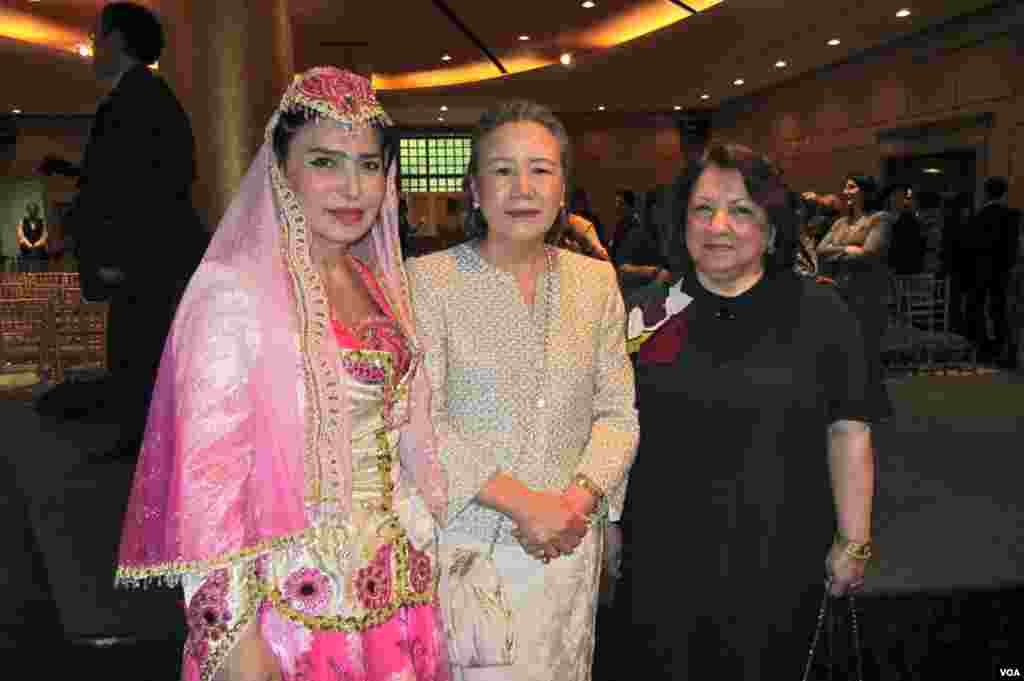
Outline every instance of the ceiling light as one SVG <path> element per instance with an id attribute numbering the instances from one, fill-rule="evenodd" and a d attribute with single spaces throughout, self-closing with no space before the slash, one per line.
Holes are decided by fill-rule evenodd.
<path id="1" fill-rule="evenodd" d="M 441 58 L 441 60 L 446 62 L 452 60 L 452 57 L 448 54 L 444 54 Z"/>
<path id="2" fill-rule="evenodd" d="M 784 68 L 788 66 L 788 63 L 784 60 L 778 60 L 775 64 L 776 69 L 777 68 Z"/>
<path id="3" fill-rule="evenodd" d="M 701 95 L 701 100 L 708 100 L 710 99 L 710 95 L 706 93 Z"/>
<path id="4" fill-rule="evenodd" d="M 603 105 L 600 105 L 597 107 L 598 111 L 603 111 L 607 108 Z"/>
<path id="5" fill-rule="evenodd" d="M 834 39 L 831 39 L 826 43 L 830 46 L 837 46 L 842 42 L 837 38 L 832 38 Z"/>
<path id="6" fill-rule="evenodd" d="M 440 116 L 436 119 L 440 122 L 444 122 L 444 117 Z"/>
<path id="7" fill-rule="evenodd" d="M 571 65 L 573 59 L 571 53 L 563 53 L 560 57 L 560 63 L 565 66 Z"/>
<path id="8" fill-rule="evenodd" d="M 14 108 L 11 112 L 13 114 L 21 114 L 22 112 L 22 110 L 18 108 Z"/>
<path id="9" fill-rule="evenodd" d="M 440 111 L 445 112 L 443 111 L 448 111 L 448 107 L 446 105 L 442 105 L 440 108 Z"/>
<path id="10" fill-rule="evenodd" d="M 899 18 L 904 18 L 910 15 L 912 10 L 905 8 L 904 9 L 900 9 L 895 15 Z"/>
<path id="11" fill-rule="evenodd" d="M 586 0 L 580 4 L 582 7 L 588 9 L 592 8 L 596 6 L 596 2 L 592 0 Z"/>
<path id="12" fill-rule="evenodd" d="M 943 174 L 943 170 L 941 168 L 933 167 L 923 168 L 922 172 L 928 174 Z"/>
<path id="13" fill-rule="evenodd" d="M 741 86 L 745 83 L 744 79 L 740 78 L 739 78 L 735 80 L 734 79 L 733 84 L 737 86 Z"/>
<path id="14" fill-rule="evenodd" d="M 682 109 L 683 108 L 679 105 L 676 105 L 672 108 L 677 111 L 678 111 Z"/>
<path id="15" fill-rule="evenodd" d="M 518 40 L 523 41 L 529 41 L 531 36 L 527 35 L 520 35 L 519 37 L 518 35 Z"/>

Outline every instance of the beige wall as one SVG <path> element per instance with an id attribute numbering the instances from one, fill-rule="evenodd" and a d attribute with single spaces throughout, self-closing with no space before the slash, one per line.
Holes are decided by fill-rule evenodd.
<path id="1" fill-rule="evenodd" d="M 75 118 L 57 117 L 42 119 L 31 117 L 17 122 L 17 139 L 14 156 L 0 161 L 0 178 L 15 179 L 39 183 L 45 196 L 46 215 L 52 215 L 55 204 L 71 201 L 76 191 L 76 180 L 59 176 L 43 177 L 35 171 L 44 158 L 50 155 L 63 158 L 77 165 L 81 160 L 87 138 L 89 119 L 80 117 Z M 63 236 L 63 230 L 60 224 L 47 224 L 52 239 Z"/>
<path id="2" fill-rule="evenodd" d="M 912 46 L 892 48 L 871 57 L 804 77 L 747 100 L 715 117 L 713 138 L 741 142 L 773 156 L 783 166 L 792 189 L 837 192 L 846 172 L 866 172 L 880 177 L 886 157 L 932 153 L 946 149 L 971 147 L 978 151 L 977 175 L 1007 175 L 1011 181 L 1011 202 L 1024 206 L 1024 169 L 1019 152 L 1020 129 L 1024 119 L 1022 92 L 1024 61 L 1018 42 L 1005 34 L 964 47 Z M 987 114 L 985 123 L 974 122 Z"/>
<path id="3" fill-rule="evenodd" d="M 1024 207 L 1024 41 L 1023 37 L 1006 34 L 968 39 L 969 27 L 958 33 L 961 46 L 942 36 L 888 48 L 853 62 L 812 73 L 723 108 L 714 117 L 712 138 L 744 143 L 775 158 L 786 172 L 788 184 L 795 190 L 838 191 L 847 172 L 866 172 L 882 178 L 885 157 L 926 154 L 960 147 L 976 149 L 978 184 L 988 175 L 1005 175 L 1011 180 L 1010 202 Z M 615 220 L 614 191 L 622 186 L 642 191 L 673 179 L 683 161 L 678 132 L 670 114 L 617 114 L 596 112 L 562 115 L 575 148 L 575 184 L 586 188 L 596 211 L 607 225 Z M 983 116 L 985 124 L 974 122 Z"/>
<path id="4" fill-rule="evenodd" d="M 638 192 L 645 192 L 657 185 L 671 182 L 678 172 L 682 158 L 679 133 L 671 116 L 660 114 L 568 114 L 560 116 L 569 131 L 573 147 L 574 163 L 573 186 L 586 188 L 593 208 L 608 230 L 614 225 L 616 216 L 614 198 L 616 189 L 631 189 Z"/>

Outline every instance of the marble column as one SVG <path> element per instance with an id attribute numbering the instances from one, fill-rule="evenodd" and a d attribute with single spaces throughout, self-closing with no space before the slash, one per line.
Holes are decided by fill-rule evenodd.
<path id="1" fill-rule="evenodd" d="M 165 0 L 159 8 L 166 27 L 168 47 L 161 62 L 161 71 L 175 89 L 191 118 L 196 141 L 198 178 L 194 187 L 194 202 L 212 230 L 222 216 L 263 140 L 265 125 L 295 71 L 288 0 L 216 0 L 193 0 L 186 2 Z"/>

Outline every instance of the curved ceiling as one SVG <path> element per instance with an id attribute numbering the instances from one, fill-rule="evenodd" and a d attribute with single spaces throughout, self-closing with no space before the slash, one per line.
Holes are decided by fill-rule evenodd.
<path id="1" fill-rule="evenodd" d="M 400 0 L 386 5 L 366 0 L 290 0 L 296 68 L 325 63 L 343 64 L 371 72 L 386 104 L 397 120 L 410 125 L 468 124 L 496 97 L 530 97 L 563 112 L 604 111 L 666 111 L 714 106 L 728 99 L 763 89 L 911 33 L 994 4 L 991 0 L 860 0 L 853 3 L 803 0 L 596 0 L 593 8 L 582 8 L 580 0 L 519 0 L 512 2 L 469 0 Z M 0 67 L 6 71 L 40 61 L 64 62 L 62 74 L 72 68 L 78 43 L 86 41 L 95 16 L 105 0 L 10 0 L 0 12 Z M 60 105 L 59 87 L 40 100 L 30 92 L 17 92 L 19 108 L 48 113 L 90 111 L 96 102 L 75 102 L 76 88 L 67 87 L 68 104 Z M 44 45 L 48 57 L 38 54 L 26 59 L 25 45 Z M 557 63 L 563 51 L 574 55 L 570 68 Z M 908 17 L 895 15 L 904 6 L 912 11 Z M 0 98 L 0 110 L 13 104 Z M 840 45 L 826 44 L 835 37 Z"/>

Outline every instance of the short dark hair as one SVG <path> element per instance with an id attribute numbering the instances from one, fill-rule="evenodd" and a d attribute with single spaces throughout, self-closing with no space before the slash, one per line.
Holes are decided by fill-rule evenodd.
<path id="1" fill-rule="evenodd" d="M 879 189 L 877 181 L 869 175 L 858 173 L 851 173 L 846 176 L 846 181 L 853 181 L 856 186 L 861 190 L 864 200 L 864 211 L 869 212 L 879 210 L 882 206 L 882 198 L 879 194 Z"/>
<path id="2" fill-rule="evenodd" d="M 274 153 L 279 162 L 284 163 L 288 158 L 290 151 L 291 144 L 295 136 L 304 126 L 322 119 L 321 115 L 305 107 L 295 107 L 282 112 L 271 133 L 271 142 Z M 372 125 L 377 132 L 381 145 L 385 170 L 389 169 L 396 156 L 398 145 L 397 137 L 392 128 L 376 125 Z"/>
<path id="3" fill-rule="evenodd" d="M 994 176 L 986 179 L 983 185 L 984 193 L 987 200 L 997 200 L 1002 198 L 1008 191 L 1008 182 L 1004 177 Z"/>
<path id="4" fill-rule="evenodd" d="M 685 233 L 690 198 L 702 173 L 711 166 L 739 171 L 752 200 L 766 212 L 768 221 L 775 229 L 775 251 L 766 255 L 766 269 L 790 269 L 795 261 L 798 239 L 798 198 L 784 183 L 781 170 L 769 159 L 742 145 L 727 143 L 718 143 L 709 147 L 700 160 L 690 163 L 677 181 L 674 194 L 673 221 L 674 228 L 668 238 L 667 253 L 674 272 L 688 272 L 693 270 L 693 261 L 686 247 Z"/>
<path id="5" fill-rule="evenodd" d="M 905 183 L 894 183 L 887 186 L 882 193 L 883 202 L 888 202 L 894 193 L 902 192 L 904 195 L 907 191 L 912 189 L 912 185 Z"/>
<path id="6" fill-rule="evenodd" d="M 531 101 L 523 100 L 514 100 L 499 104 L 482 115 L 472 133 L 470 159 L 462 187 L 468 192 L 470 178 L 475 177 L 479 171 L 481 145 L 485 138 L 499 128 L 507 124 L 521 122 L 532 122 L 543 126 L 556 138 L 560 146 L 560 159 L 567 190 L 571 173 L 571 146 L 568 133 L 561 121 L 547 107 Z M 468 238 L 484 238 L 487 233 L 487 222 L 481 211 L 473 207 L 472 197 L 469 197 L 463 222 L 464 232 Z M 558 217 L 546 237 L 547 243 L 557 243 L 566 227 L 564 211 L 559 211 Z"/>
<path id="7" fill-rule="evenodd" d="M 146 7 L 130 2 L 114 2 L 106 5 L 100 13 L 100 30 L 104 36 L 115 30 L 121 34 L 124 40 L 124 49 L 127 54 L 137 59 L 144 64 L 150 65 L 158 61 L 165 45 L 165 40 L 162 27 L 156 15 Z"/>

